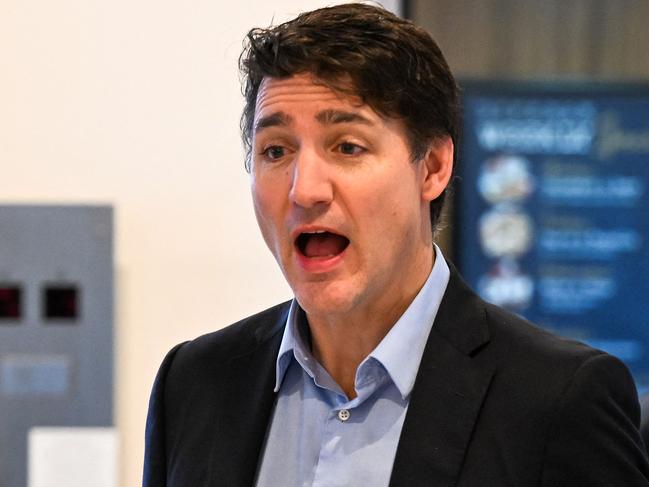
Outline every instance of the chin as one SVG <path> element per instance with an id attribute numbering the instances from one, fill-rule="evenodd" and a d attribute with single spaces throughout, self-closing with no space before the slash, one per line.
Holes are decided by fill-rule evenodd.
<path id="1" fill-rule="evenodd" d="M 332 284 L 312 283 L 313 284 L 303 285 L 298 288 L 294 288 L 294 293 L 298 302 L 304 311 L 309 315 L 315 316 L 322 315 L 331 315 L 343 313 L 350 311 L 354 305 L 353 293 L 349 289 L 336 283 Z"/>

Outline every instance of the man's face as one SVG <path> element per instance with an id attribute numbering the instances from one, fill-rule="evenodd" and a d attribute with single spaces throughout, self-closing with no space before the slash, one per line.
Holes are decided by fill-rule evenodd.
<path id="1" fill-rule="evenodd" d="M 409 292 L 416 280 L 419 287 L 430 270 L 432 251 L 428 203 L 442 192 L 447 182 L 431 177 L 432 165 L 424 161 L 412 162 L 404 126 L 400 121 L 381 116 L 358 99 L 335 92 L 305 74 L 279 79 L 266 77 L 259 88 L 253 129 L 251 185 L 256 216 L 265 241 L 279 264 L 300 305 L 311 316 L 329 316 L 367 309 Z"/>

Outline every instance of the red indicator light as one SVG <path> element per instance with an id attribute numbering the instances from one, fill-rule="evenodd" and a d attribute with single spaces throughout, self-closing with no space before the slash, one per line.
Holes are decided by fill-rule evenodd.
<path id="1" fill-rule="evenodd" d="M 17 319 L 21 318 L 21 289 L 16 286 L 5 286 L 0 285 L 0 319 Z"/>
<path id="2" fill-rule="evenodd" d="M 73 320 L 77 318 L 79 313 L 79 305 L 78 300 L 79 294 L 77 288 L 73 286 L 49 286 L 44 289 L 44 316 L 46 319 L 65 320 Z"/>

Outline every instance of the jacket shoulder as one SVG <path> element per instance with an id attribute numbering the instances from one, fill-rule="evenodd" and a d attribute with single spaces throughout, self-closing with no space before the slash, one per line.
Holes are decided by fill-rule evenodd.
<path id="1" fill-rule="evenodd" d="M 224 363 L 238 356 L 244 355 L 252 352 L 263 343 L 282 332 L 287 319 L 290 301 L 277 305 L 243 319 L 216 331 L 198 337 L 183 344 L 178 350 L 174 358 L 174 366 L 187 362 L 202 363 L 205 359 L 212 363 Z"/>
<path id="2" fill-rule="evenodd" d="M 260 347 L 269 346 L 274 349 L 279 347 L 282 331 L 286 322 L 290 303 L 286 302 L 272 307 L 221 329 L 198 337 L 192 340 L 176 346 L 165 359 L 159 373 L 165 372 L 166 392 L 165 396 L 169 399 L 181 397 L 194 389 L 197 393 L 209 384 L 216 385 L 231 378 L 230 362 L 235 358 L 254 354 Z"/>
<path id="3" fill-rule="evenodd" d="M 527 357 L 529 359 L 575 362 L 575 365 L 595 355 L 605 353 L 577 340 L 559 336 L 532 323 L 520 316 L 494 305 L 484 303 L 486 319 L 491 339 L 496 346 L 506 348 L 509 356 L 515 359 Z"/>

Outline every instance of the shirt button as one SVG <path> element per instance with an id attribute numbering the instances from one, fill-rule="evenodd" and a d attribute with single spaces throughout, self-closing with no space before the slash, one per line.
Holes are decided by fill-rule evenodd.
<path id="1" fill-rule="evenodd" d="M 339 410 L 337 415 L 339 420 L 342 422 L 346 422 L 350 417 L 351 415 L 348 409 L 342 409 L 340 410 Z"/>

